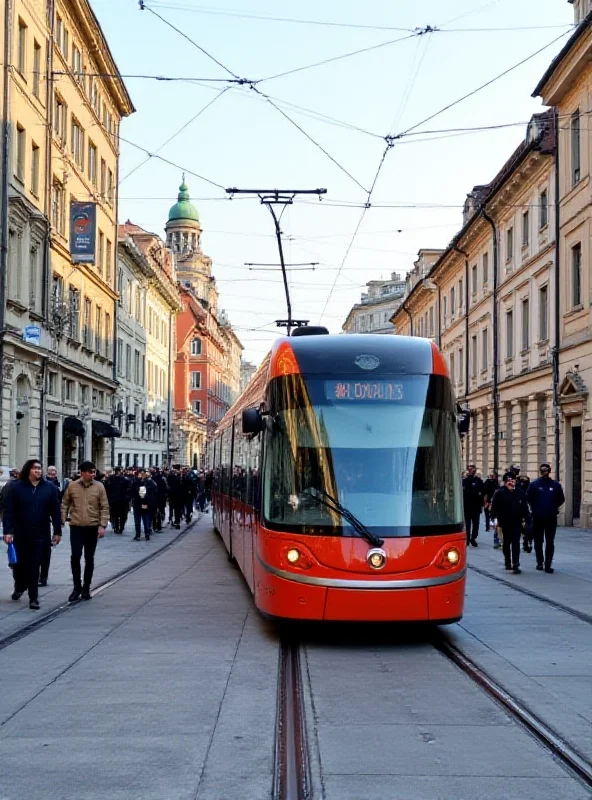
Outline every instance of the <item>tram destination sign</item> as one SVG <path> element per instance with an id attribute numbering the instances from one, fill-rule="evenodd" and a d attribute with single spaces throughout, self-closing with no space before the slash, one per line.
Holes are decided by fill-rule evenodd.
<path id="1" fill-rule="evenodd" d="M 325 381 L 325 391 L 327 399 L 333 401 L 349 401 L 353 402 L 376 401 L 396 402 L 404 400 L 403 384 L 386 380 L 373 381 Z"/>

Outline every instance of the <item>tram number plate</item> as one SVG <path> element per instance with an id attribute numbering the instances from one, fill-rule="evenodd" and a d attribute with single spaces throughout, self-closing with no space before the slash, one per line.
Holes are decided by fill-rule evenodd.
<path id="1" fill-rule="evenodd" d="M 390 381 L 330 381 L 325 383 L 325 388 L 327 399 L 335 401 L 351 401 L 355 402 L 372 401 L 380 401 L 395 402 L 404 400 L 403 384 Z"/>

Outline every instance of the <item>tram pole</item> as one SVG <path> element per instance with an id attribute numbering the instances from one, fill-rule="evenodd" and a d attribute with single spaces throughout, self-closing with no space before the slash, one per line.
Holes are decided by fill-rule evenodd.
<path id="1" fill-rule="evenodd" d="M 268 208 L 273 219 L 278 246 L 280 262 L 286 298 L 287 312 L 287 320 L 276 320 L 276 326 L 286 327 L 289 336 L 293 327 L 300 327 L 307 324 L 307 320 L 295 320 L 292 315 L 292 307 L 286 265 L 284 257 L 281 226 L 281 217 L 287 206 L 292 204 L 297 195 L 317 195 L 320 199 L 328 191 L 324 189 L 303 190 L 293 189 L 286 190 L 240 189 L 236 188 L 225 189 L 231 197 L 237 194 L 249 194 L 258 196 L 262 204 Z M 274 206 L 283 206 L 282 211 L 278 217 Z"/>

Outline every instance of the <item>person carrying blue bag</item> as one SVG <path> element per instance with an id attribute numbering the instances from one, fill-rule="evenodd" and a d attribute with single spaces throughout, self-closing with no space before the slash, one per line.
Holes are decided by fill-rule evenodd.
<path id="1" fill-rule="evenodd" d="M 12 599 L 18 601 L 26 589 L 29 596 L 29 609 L 39 610 L 38 593 L 39 569 L 43 553 L 51 534 L 50 522 L 53 527 L 53 544 L 58 545 L 61 541 L 62 530 L 58 492 L 53 484 L 43 479 L 41 463 L 36 458 L 26 462 L 20 474 L 19 480 L 15 481 L 6 499 L 3 521 L 4 527 L 4 541 L 9 547 L 12 543 L 16 552 L 16 563 L 13 567 L 15 582 Z"/>

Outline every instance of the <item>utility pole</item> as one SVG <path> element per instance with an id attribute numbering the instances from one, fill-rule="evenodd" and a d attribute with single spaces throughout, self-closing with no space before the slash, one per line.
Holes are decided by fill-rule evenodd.
<path id="1" fill-rule="evenodd" d="M 327 189 L 299 190 L 281 190 L 277 189 L 271 190 L 227 188 L 226 192 L 232 197 L 236 194 L 249 194 L 258 196 L 262 204 L 266 206 L 271 213 L 274 223 L 279 252 L 280 262 L 285 291 L 288 316 L 287 320 L 276 320 L 277 327 L 286 327 L 289 336 L 293 327 L 301 327 L 308 324 L 308 320 L 293 320 L 291 302 L 282 241 L 282 233 L 280 225 L 281 217 L 287 206 L 293 204 L 294 198 L 299 195 L 316 195 L 320 198 L 327 193 Z M 282 211 L 279 217 L 276 212 L 276 206 L 283 206 Z"/>

